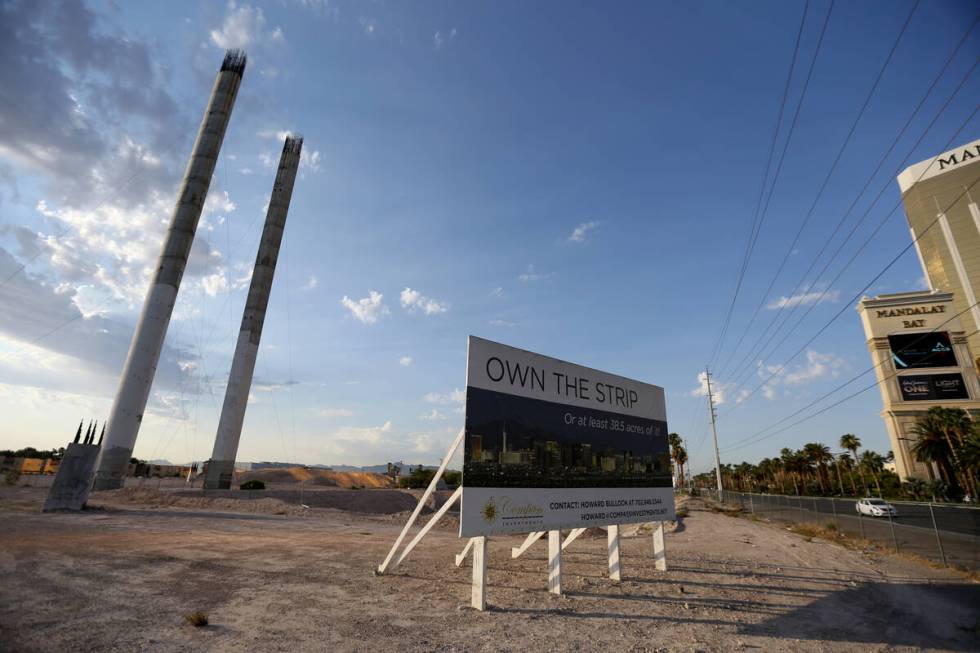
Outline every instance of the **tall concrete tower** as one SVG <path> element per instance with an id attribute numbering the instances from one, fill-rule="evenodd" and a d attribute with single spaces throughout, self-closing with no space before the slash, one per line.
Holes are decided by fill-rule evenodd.
<path id="1" fill-rule="evenodd" d="M 121 487 L 137 436 L 179 288 L 208 189 L 246 64 L 246 54 L 238 50 L 228 50 L 225 56 L 213 88 L 181 186 L 180 192 L 160 255 L 157 268 L 132 340 L 110 416 L 108 428 L 95 475 L 94 489 L 113 489 Z"/>
<path id="2" fill-rule="evenodd" d="M 287 215 L 301 154 L 303 138 L 288 136 L 285 141 L 281 156 L 258 252 L 255 262 L 218 427 L 213 452 L 206 471 L 204 487 L 210 489 L 226 489 L 230 487 L 262 331 Z"/>

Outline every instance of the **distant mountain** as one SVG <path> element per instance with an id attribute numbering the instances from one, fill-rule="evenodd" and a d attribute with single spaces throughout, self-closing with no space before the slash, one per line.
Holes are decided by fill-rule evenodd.
<path id="1" fill-rule="evenodd" d="M 383 464 L 363 466 L 355 466 L 343 464 L 333 465 L 316 464 L 314 465 L 305 465 L 297 463 L 264 461 L 251 464 L 253 469 L 298 467 L 304 467 L 322 469 L 327 469 L 340 472 L 360 472 L 385 474 L 388 470 L 387 463 Z M 418 467 L 418 464 L 411 464 L 400 461 L 393 464 L 400 467 L 403 473 L 407 473 L 410 469 Z M 436 469 L 436 466 L 426 465 L 422 467 L 426 469 Z"/>

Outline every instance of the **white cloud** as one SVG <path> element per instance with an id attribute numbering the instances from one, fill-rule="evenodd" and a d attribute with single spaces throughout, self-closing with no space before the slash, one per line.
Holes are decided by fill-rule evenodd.
<path id="1" fill-rule="evenodd" d="M 321 154 L 319 150 L 310 150 L 304 146 L 304 148 L 300 154 L 300 171 L 317 172 L 320 170 Z"/>
<path id="2" fill-rule="evenodd" d="M 207 295 L 213 297 L 220 293 L 225 292 L 229 289 L 229 284 L 223 268 L 214 273 L 206 276 L 202 278 L 201 283 L 203 289 Z"/>
<path id="3" fill-rule="evenodd" d="M 457 32 L 456 28 L 452 28 L 447 34 L 441 31 L 436 31 L 433 38 L 434 48 L 438 51 L 445 43 L 453 41 L 456 38 Z"/>
<path id="4" fill-rule="evenodd" d="M 389 310 L 383 303 L 383 295 L 371 289 L 369 296 L 355 301 L 345 295 L 341 300 L 341 304 L 350 311 L 353 316 L 364 324 L 375 324 L 381 316 L 389 314 Z"/>
<path id="5" fill-rule="evenodd" d="M 806 362 L 794 366 L 766 365 L 757 362 L 757 374 L 765 383 L 761 389 L 764 397 L 768 399 L 774 399 L 778 396 L 779 385 L 788 388 L 797 388 L 812 382 L 828 379 L 837 379 L 841 373 L 849 367 L 847 360 L 832 353 L 821 353 L 814 350 L 806 350 Z"/>
<path id="6" fill-rule="evenodd" d="M 422 415 L 418 418 L 421 420 L 428 421 L 439 421 L 446 420 L 448 417 L 437 410 L 439 409 L 433 408 L 430 413 Z"/>
<path id="7" fill-rule="evenodd" d="M 789 296 L 782 296 L 767 305 L 767 309 L 776 310 L 783 308 L 790 308 L 799 305 L 809 305 L 817 303 L 832 302 L 838 301 L 840 293 L 839 291 L 811 292 Z"/>
<path id="8" fill-rule="evenodd" d="M 377 444 L 381 442 L 383 436 L 392 431 L 392 423 L 390 420 L 385 422 L 382 426 L 372 427 L 344 427 L 334 432 L 332 435 L 334 439 L 356 443 Z"/>
<path id="9" fill-rule="evenodd" d="M 721 405 L 731 400 L 731 395 L 736 389 L 735 384 L 720 382 L 712 376 L 711 385 L 711 390 L 715 406 Z M 706 397 L 708 394 L 708 386 L 707 377 L 705 372 L 700 372 L 697 377 L 698 387 L 693 390 L 688 394 L 693 397 Z M 736 404 L 740 403 L 748 397 L 750 391 L 746 388 L 743 388 L 737 392 L 735 400 Z"/>
<path id="10" fill-rule="evenodd" d="M 210 37 L 213 44 L 222 49 L 237 48 L 246 48 L 259 37 L 265 24 L 265 20 L 262 10 L 246 4 L 239 7 L 233 0 L 228 3 L 227 12 L 220 29 L 211 30 Z"/>
<path id="11" fill-rule="evenodd" d="M 503 287 L 498 286 L 490 292 L 490 296 L 496 298 L 501 298 L 505 295 Z"/>
<path id="12" fill-rule="evenodd" d="M 518 279 L 522 282 L 525 283 L 533 282 L 549 278 L 553 275 L 550 273 L 538 273 L 534 264 L 529 264 L 525 272 L 519 275 Z"/>
<path id="13" fill-rule="evenodd" d="M 599 221 L 588 221 L 580 224 L 574 228 L 567 240 L 568 242 L 579 243 L 583 243 L 587 242 L 588 233 L 599 225 Z"/>
<path id="14" fill-rule="evenodd" d="M 314 275 L 309 275 L 308 279 L 301 288 L 301 290 L 311 290 L 316 288 L 318 284 L 318 278 Z"/>
<path id="15" fill-rule="evenodd" d="M 444 313 L 449 309 L 449 304 L 444 302 L 440 302 L 425 296 L 419 292 L 407 287 L 400 293 L 400 300 L 401 306 L 411 312 L 417 309 L 421 310 L 426 315 L 430 315 Z"/>
<path id="16" fill-rule="evenodd" d="M 403 356 L 399 358 L 399 365 L 407 367 L 411 365 L 413 361 L 412 357 L 407 356 Z"/>
<path id="17" fill-rule="evenodd" d="M 270 36 L 271 40 L 277 42 L 284 42 L 284 37 L 283 32 L 280 26 L 277 26 L 273 31 Z"/>
<path id="18" fill-rule="evenodd" d="M 326 418 L 349 417 L 354 415 L 353 411 L 343 408 L 326 408 L 317 410 L 317 414 L 322 417 Z"/>
<path id="19" fill-rule="evenodd" d="M 506 320 L 498 319 L 494 319 L 489 322 L 490 326 L 505 327 L 512 327 L 516 326 L 516 323 Z"/>
<path id="20" fill-rule="evenodd" d="M 457 388 L 450 392 L 445 394 L 431 392 L 424 395 L 423 400 L 429 403 L 441 405 L 457 404 L 461 405 L 465 403 L 465 392 Z"/>

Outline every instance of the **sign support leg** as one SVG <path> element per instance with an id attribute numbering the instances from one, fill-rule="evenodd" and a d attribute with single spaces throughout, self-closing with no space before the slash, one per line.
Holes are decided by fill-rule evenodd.
<path id="1" fill-rule="evenodd" d="M 571 531 L 568 536 L 562 543 L 562 550 L 566 549 L 572 542 L 585 532 L 586 528 L 582 527 L 583 528 L 576 528 Z"/>
<path id="2" fill-rule="evenodd" d="M 413 525 L 426 502 L 438 483 L 456 450 L 462 442 L 465 432 L 462 428 L 448 451 L 441 464 L 408 521 L 402 530 L 382 564 L 378 567 L 377 572 L 383 575 L 387 570 L 395 553 L 409 530 Z"/>
<path id="3" fill-rule="evenodd" d="M 461 553 L 456 555 L 455 560 L 455 566 L 460 567 L 470 551 L 474 547 L 474 542 L 476 538 L 470 538 Z"/>
<path id="4" fill-rule="evenodd" d="M 607 531 L 608 568 L 610 579 L 615 582 L 621 581 L 620 562 L 620 548 L 619 525 L 609 525 Z"/>
<path id="5" fill-rule="evenodd" d="M 664 522 L 657 522 L 653 532 L 653 550 L 656 569 L 659 571 L 667 571 L 667 564 L 665 544 L 664 526 Z"/>
<path id="6" fill-rule="evenodd" d="M 484 535 L 470 539 L 473 544 L 472 584 L 471 599 L 471 607 L 482 612 L 486 609 L 486 573 L 487 569 L 486 546 L 487 539 Z"/>
<path id="7" fill-rule="evenodd" d="M 393 564 L 392 568 L 397 567 L 418 543 L 428 532 L 460 498 L 462 493 L 462 487 L 459 487 L 453 494 L 416 535 L 411 541 L 403 550 L 401 554 Z"/>
<path id="8" fill-rule="evenodd" d="M 545 531 L 541 531 L 537 532 L 530 532 L 524 542 L 518 547 L 512 547 L 511 553 L 513 558 L 516 558 L 523 554 L 527 549 L 545 534 Z"/>
<path id="9" fill-rule="evenodd" d="M 548 574 L 548 591 L 553 594 L 561 595 L 561 561 L 562 539 L 561 530 L 553 530 L 548 532 L 549 555 Z"/>

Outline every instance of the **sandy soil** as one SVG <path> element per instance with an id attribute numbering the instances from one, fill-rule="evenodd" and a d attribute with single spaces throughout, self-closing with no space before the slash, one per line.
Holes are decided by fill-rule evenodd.
<path id="1" fill-rule="evenodd" d="M 488 613 L 469 611 L 470 569 L 452 564 L 463 543 L 448 527 L 434 529 L 399 569 L 381 578 L 372 574 L 400 530 L 405 514 L 364 514 L 330 508 L 284 509 L 281 504 L 209 499 L 196 506 L 167 505 L 158 498 L 98 492 L 91 502 L 100 508 L 80 514 L 38 515 L 44 490 L 0 487 L 0 649 L 7 651 L 313 651 L 746 650 L 830 651 L 979 650 L 980 586 L 953 573 L 803 538 L 777 527 L 714 513 L 693 501 L 690 513 L 667 538 L 669 572 L 656 572 L 650 555 L 651 539 L 643 533 L 623 540 L 623 582 L 614 584 L 605 576 L 605 538 L 580 538 L 566 551 L 564 597 L 547 594 L 545 544 L 539 543 L 519 559 L 511 560 L 508 550 L 522 538 L 505 536 L 490 542 Z M 207 613 L 211 626 L 194 629 L 182 617 L 195 609 Z"/>

